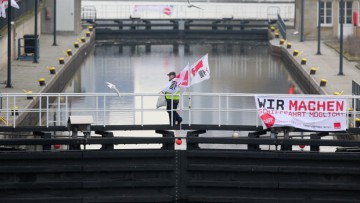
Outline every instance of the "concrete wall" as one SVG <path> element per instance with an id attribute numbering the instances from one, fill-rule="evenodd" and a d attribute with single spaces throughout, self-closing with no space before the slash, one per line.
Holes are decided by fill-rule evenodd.
<path id="1" fill-rule="evenodd" d="M 57 3 L 57 23 L 56 21 L 57 30 L 61 33 L 79 33 L 81 30 L 81 1 L 77 0 L 59 0 L 55 3 Z"/>
<path id="2" fill-rule="evenodd" d="M 18 44 L 18 40 L 19 38 L 23 38 L 24 34 L 34 34 L 34 16 L 29 16 L 31 17 L 25 17 L 15 22 L 12 29 L 12 60 L 16 60 L 18 55 L 18 50 L 17 48 Z M 7 43 L 8 38 L 7 33 L 7 28 L 3 34 L 2 32 L 2 37 L 0 37 L 0 70 L 1 74 L 7 74 L 7 55 L 8 47 Z M 38 30 L 40 30 L 41 18 L 41 13 L 39 13 L 38 16 Z"/>
<path id="3" fill-rule="evenodd" d="M 45 0 L 47 1 L 43 1 L 43 4 L 41 18 L 41 33 L 47 34 L 51 34 L 53 33 L 54 23 L 53 24 L 54 16 L 54 0 Z"/>
<path id="4" fill-rule="evenodd" d="M 81 32 L 81 0 L 57 0 L 57 29 L 60 33 L 63 32 L 69 32 L 77 34 Z M 54 0 L 47 0 L 43 2 L 42 17 L 41 33 L 51 34 L 53 33 L 54 25 Z"/>

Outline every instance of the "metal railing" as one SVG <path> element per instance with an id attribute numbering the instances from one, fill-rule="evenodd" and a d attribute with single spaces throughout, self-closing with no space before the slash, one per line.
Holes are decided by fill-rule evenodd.
<path id="1" fill-rule="evenodd" d="M 95 22 L 97 17 L 96 13 L 97 15 L 96 8 L 93 6 L 84 6 L 83 8 L 82 6 L 81 15 L 81 19 L 94 23 L 92 22 Z"/>
<path id="2" fill-rule="evenodd" d="M 286 40 L 287 39 L 286 26 L 284 21 L 280 15 L 279 13 L 277 16 L 277 26 L 283 38 L 284 39 Z"/>
<path id="3" fill-rule="evenodd" d="M 96 10 L 96 17 L 99 19 L 128 19 L 129 17 L 145 19 L 195 19 L 215 19 L 229 18 L 238 19 L 257 19 L 268 20 L 268 8 L 275 4 L 269 3 L 224 3 L 198 2 L 195 4 L 204 9 L 194 9 L 188 8 L 186 1 L 182 2 L 173 2 L 169 3 L 155 2 L 133 2 L 111 1 L 105 1 L 107 2 L 99 1 L 96 2 L 92 1 L 83 1 L 82 4 L 85 7 L 90 6 L 94 6 Z M 279 9 L 279 12 L 284 19 L 294 19 L 295 13 L 295 4 L 292 2 L 284 2 L 276 5 Z M 164 13 L 160 7 L 167 6 L 171 7 L 171 13 Z M 149 6 L 149 4 L 152 6 L 147 9 L 136 10 L 134 6 Z"/>
<path id="4" fill-rule="evenodd" d="M 2 125 L 15 127 L 24 125 L 37 126 L 66 126 L 70 115 L 83 115 L 92 116 L 94 121 L 93 125 L 103 125 L 104 127 L 108 125 L 137 125 L 168 124 L 169 118 L 165 109 L 156 109 L 156 102 L 159 94 L 155 93 L 121 93 L 119 97 L 115 94 L 105 93 L 61 93 L 57 94 L 53 93 L 45 94 L 0 94 L 2 98 L 2 106 L 0 115 L 5 121 Z M 255 105 L 255 94 L 227 93 L 184 93 L 180 98 L 180 104 L 178 110 L 183 118 L 183 122 L 191 126 L 192 124 L 225 125 L 243 125 L 262 126 Z M 346 99 L 349 107 L 354 99 L 360 99 L 360 95 L 342 95 L 338 96 L 318 95 L 275 95 L 278 96 L 300 98 L 337 98 Z M 352 123 L 355 127 L 355 119 L 360 113 L 357 109 L 355 104 L 353 110 L 347 112 L 348 117 L 347 122 L 347 126 Z M 23 123 L 28 122 L 32 121 L 31 125 Z"/>

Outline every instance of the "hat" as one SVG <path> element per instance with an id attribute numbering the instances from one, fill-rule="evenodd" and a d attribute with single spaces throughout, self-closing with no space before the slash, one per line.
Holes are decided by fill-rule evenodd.
<path id="1" fill-rule="evenodd" d="M 172 76 L 176 76 L 176 73 L 174 72 L 169 72 L 171 73 L 167 74 L 167 76 L 174 75 Z"/>

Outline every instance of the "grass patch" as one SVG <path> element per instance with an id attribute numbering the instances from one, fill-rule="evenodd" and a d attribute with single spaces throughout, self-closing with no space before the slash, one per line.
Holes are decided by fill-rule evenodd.
<path id="1" fill-rule="evenodd" d="M 343 54 L 344 58 L 345 58 L 349 61 L 360 61 L 360 55 L 354 55 L 350 53 L 347 50 L 346 52 L 345 41 L 344 44 L 344 50 Z M 337 41 L 325 41 L 324 44 L 333 49 L 339 53 L 340 53 L 340 43 Z M 359 64 L 357 65 L 359 66 Z M 358 68 L 360 69 L 359 67 Z"/>

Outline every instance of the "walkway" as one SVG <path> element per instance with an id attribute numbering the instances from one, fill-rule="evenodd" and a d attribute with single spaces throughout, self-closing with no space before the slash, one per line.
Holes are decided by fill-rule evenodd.
<path id="1" fill-rule="evenodd" d="M 311 67 L 319 67 L 315 75 L 311 75 L 311 78 L 315 80 L 318 85 L 322 79 L 327 79 L 327 84 L 323 89 L 327 94 L 331 95 L 335 92 L 342 92 L 343 90 L 343 95 L 352 95 L 352 79 L 360 84 L 360 70 L 355 67 L 356 62 L 349 62 L 344 57 L 343 64 L 343 76 L 338 76 L 339 70 L 339 53 L 334 50 L 326 45 L 322 41 L 321 46 L 321 51 L 322 55 L 317 55 L 317 41 L 311 41 L 299 42 L 299 35 L 294 35 L 291 29 L 288 33 L 288 42 L 292 43 L 292 48 L 287 50 L 292 54 L 294 50 L 298 50 L 302 54 L 295 59 L 300 63 L 302 58 L 307 58 L 307 65 L 302 66 L 309 74 Z M 276 39 L 271 42 L 278 45 L 280 40 Z"/>
<path id="2" fill-rule="evenodd" d="M 7 67 L 3 67 L 0 73 L 0 82 L 1 80 L 0 91 L 2 93 L 23 93 L 26 91 L 32 91 L 32 93 L 40 93 L 44 90 L 45 86 L 40 86 L 38 80 L 41 78 L 45 78 L 46 84 L 48 84 L 58 75 L 51 75 L 48 67 L 55 67 L 57 73 L 65 66 L 59 64 L 58 58 L 62 56 L 65 60 L 65 63 L 71 59 L 64 54 L 67 49 L 71 49 L 74 56 L 79 50 L 74 48 L 74 42 L 79 41 L 81 37 L 85 36 L 87 30 L 83 30 L 80 34 L 76 35 L 57 35 L 57 42 L 58 46 L 52 46 L 53 42 L 53 35 L 42 34 L 40 37 L 40 54 L 39 63 L 34 63 L 31 61 L 20 61 L 16 60 L 12 62 L 11 75 L 11 79 L 13 88 L 6 88 L 7 74 Z M 25 97 L 22 101 L 18 100 L 16 105 L 22 107 L 27 105 L 32 100 L 28 100 L 27 101 Z M 79 43 L 80 47 L 85 43 Z M 18 51 L 17 50 L 13 50 L 13 53 Z M 86 38 L 87 42 L 90 38 Z"/>

